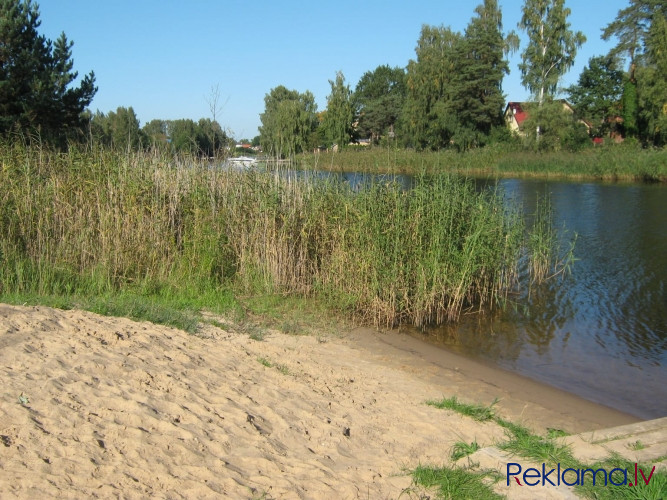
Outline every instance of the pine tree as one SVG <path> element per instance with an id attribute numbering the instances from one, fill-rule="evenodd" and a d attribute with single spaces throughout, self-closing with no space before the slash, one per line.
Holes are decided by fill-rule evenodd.
<path id="1" fill-rule="evenodd" d="M 96 92 L 94 72 L 83 77 L 78 87 L 70 87 L 79 74 L 73 71 L 72 53 L 72 42 L 68 41 L 64 33 L 54 43 L 38 33 L 40 23 L 38 6 L 30 0 L 0 0 L 0 135 L 16 130 L 27 132 L 38 132 L 43 138 L 61 141 L 78 132 L 82 124 L 82 113 L 92 100 Z"/>
<path id="2" fill-rule="evenodd" d="M 518 40 L 514 33 L 510 33 L 506 38 L 503 34 L 502 15 L 497 0 L 486 0 L 475 9 L 476 16 L 470 21 L 461 44 L 458 47 L 457 67 L 452 84 L 452 108 L 456 114 L 460 127 L 458 134 L 462 140 L 469 139 L 473 143 L 461 145 L 464 149 L 469 146 L 481 143 L 490 133 L 492 128 L 504 124 L 502 115 L 505 99 L 502 90 L 502 81 L 505 75 L 509 73 L 509 66 L 505 56 L 510 48 L 516 47 Z M 460 142 L 455 137 L 453 142 Z"/>

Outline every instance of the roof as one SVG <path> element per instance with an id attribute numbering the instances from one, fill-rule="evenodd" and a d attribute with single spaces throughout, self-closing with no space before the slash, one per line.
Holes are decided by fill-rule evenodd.
<path id="1" fill-rule="evenodd" d="M 519 126 L 528 118 L 528 114 L 523 108 L 524 103 L 516 102 L 508 102 L 507 108 L 510 109 L 516 121 Z"/>

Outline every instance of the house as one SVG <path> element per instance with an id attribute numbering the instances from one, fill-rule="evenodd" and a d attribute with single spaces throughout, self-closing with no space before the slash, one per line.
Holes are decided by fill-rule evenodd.
<path id="1" fill-rule="evenodd" d="M 521 128 L 523 124 L 529 116 L 527 109 L 533 103 L 523 102 L 508 102 L 504 114 L 505 121 L 509 129 L 513 132 L 521 136 L 525 135 Z M 575 111 L 572 105 L 564 99 L 559 100 L 563 107 L 563 110 L 574 115 Z M 576 120 L 584 125 L 585 125 L 590 135 L 590 133 L 592 126 L 590 123 L 582 119 Z"/>
<path id="2" fill-rule="evenodd" d="M 521 134 L 520 130 L 523 122 L 527 119 L 528 115 L 524 108 L 526 103 L 516 102 L 508 102 L 504 113 L 504 117 L 508 127 L 514 133 Z"/>

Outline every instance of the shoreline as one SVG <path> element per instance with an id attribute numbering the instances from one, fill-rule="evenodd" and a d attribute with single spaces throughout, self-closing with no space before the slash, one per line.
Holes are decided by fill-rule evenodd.
<path id="1" fill-rule="evenodd" d="M 517 416 L 524 416 L 540 427 L 554 426 L 554 420 L 572 427 L 565 429 L 569 434 L 639 422 L 645 420 L 640 417 L 587 399 L 576 394 L 504 368 L 487 361 L 470 357 L 439 345 L 431 344 L 408 334 L 394 330 L 382 332 L 362 327 L 355 330 L 352 337 L 364 348 L 377 351 L 385 350 L 387 355 L 401 356 L 410 355 L 401 362 L 405 365 L 417 367 L 424 364 L 432 366 L 430 380 L 434 383 L 443 383 L 449 376 L 462 377 L 461 387 L 470 386 L 471 394 L 480 398 L 475 403 L 488 405 L 497 397 L 510 418 L 516 420 Z M 462 394 L 466 399 L 472 399 Z"/>

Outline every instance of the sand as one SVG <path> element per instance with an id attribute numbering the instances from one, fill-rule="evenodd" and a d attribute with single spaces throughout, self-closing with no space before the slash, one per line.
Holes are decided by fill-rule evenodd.
<path id="1" fill-rule="evenodd" d="M 82 312 L 0 304 L 0 497 L 7 498 L 397 498 L 412 485 L 408 470 L 419 464 L 449 465 L 450 449 L 457 440 L 488 446 L 504 437 L 503 430 L 493 423 L 484 423 L 424 404 L 426 400 L 456 395 L 463 401 L 488 403 L 499 396 L 498 410 L 503 416 L 540 431 L 553 426 L 573 433 L 632 422 L 633 418 L 511 374 L 433 348 L 404 335 L 360 329 L 335 334 L 300 336 L 272 332 L 262 341 L 252 340 L 248 335 L 205 325 L 198 336 L 163 326 Z"/>

